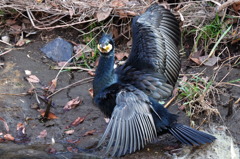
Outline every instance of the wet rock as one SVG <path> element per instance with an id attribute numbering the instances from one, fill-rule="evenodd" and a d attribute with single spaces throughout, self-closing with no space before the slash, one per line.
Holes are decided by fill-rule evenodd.
<path id="1" fill-rule="evenodd" d="M 46 56 L 56 62 L 66 61 L 70 59 L 72 55 L 73 51 L 73 47 L 70 43 L 63 39 L 59 37 L 46 44 L 41 50 Z"/>

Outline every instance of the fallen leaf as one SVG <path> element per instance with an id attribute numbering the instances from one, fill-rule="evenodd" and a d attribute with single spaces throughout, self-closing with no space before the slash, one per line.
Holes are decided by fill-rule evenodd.
<path id="1" fill-rule="evenodd" d="M 83 136 L 93 135 L 94 132 L 95 134 L 96 130 L 94 128 L 93 130 L 87 131 Z"/>
<path id="2" fill-rule="evenodd" d="M 47 135 L 47 130 L 44 130 L 39 133 L 41 134 L 36 137 L 40 138 L 45 138 Z"/>
<path id="3" fill-rule="evenodd" d="M 22 27 L 21 26 L 14 24 L 16 25 L 12 25 L 10 26 L 11 30 L 9 33 L 12 34 L 20 34 L 22 31 Z"/>
<path id="4" fill-rule="evenodd" d="M 68 130 L 63 133 L 70 135 L 74 133 L 74 130 Z"/>
<path id="5" fill-rule="evenodd" d="M 121 60 L 125 57 L 128 57 L 130 55 L 128 53 L 122 52 L 120 53 L 116 53 L 115 56 L 117 59 L 118 60 L 120 61 Z"/>
<path id="6" fill-rule="evenodd" d="M 67 149 L 70 153 L 71 152 L 77 153 L 78 151 L 78 149 L 76 148 L 74 148 L 70 146 L 68 146 Z"/>
<path id="7" fill-rule="evenodd" d="M 34 83 L 39 83 L 40 81 L 38 77 L 34 75 L 31 75 L 26 78 L 29 82 Z"/>
<path id="8" fill-rule="evenodd" d="M 55 91 L 57 84 L 57 79 L 53 79 L 51 82 L 49 88 L 48 86 L 48 91 L 52 93 Z"/>
<path id="9" fill-rule="evenodd" d="M 20 39 L 15 45 L 20 47 L 24 45 L 29 43 L 30 42 L 32 41 L 25 39 Z"/>
<path id="10" fill-rule="evenodd" d="M 9 20 L 6 20 L 6 25 L 12 25 L 16 23 L 16 21 L 11 19 L 7 19 Z"/>
<path id="11" fill-rule="evenodd" d="M 200 62 L 199 58 L 202 54 L 202 50 L 195 52 L 191 54 L 190 59 L 194 62 L 199 65 L 201 64 L 201 60 Z"/>
<path id="12" fill-rule="evenodd" d="M 110 6 L 115 8 L 118 7 L 124 7 L 126 5 L 123 1 L 119 0 L 114 0 L 110 2 Z"/>
<path id="13" fill-rule="evenodd" d="M 77 97 L 73 99 L 67 102 L 67 103 L 64 107 L 63 109 L 66 110 L 70 110 L 76 107 L 83 102 L 82 101 L 82 100 L 78 98 L 80 97 Z"/>
<path id="14" fill-rule="evenodd" d="M 65 140 L 69 143 L 74 143 L 75 144 L 80 143 L 80 140 L 78 139 L 74 140 L 68 139 L 70 140 Z"/>
<path id="15" fill-rule="evenodd" d="M 0 143 L 5 142 L 5 139 L 1 138 L 0 139 Z"/>
<path id="16" fill-rule="evenodd" d="M 201 64 L 201 61 L 197 58 L 190 57 L 190 59 L 194 62 L 199 65 Z"/>
<path id="17" fill-rule="evenodd" d="M 104 7 L 100 8 L 96 15 L 97 17 L 98 22 L 102 21 L 109 17 L 112 10 L 112 8 L 108 7 Z"/>
<path id="18" fill-rule="evenodd" d="M 185 105 L 182 105 L 178 107 L 178 109 L 183 111 L 184 109 L 185 111 Z"/>
<path id="19" fill-rule="evenodd" d="M 55 148 L 50 147 L 48 151 L 49 154 L 55 154 L 57 152 Z"/>
<path id="20" fill-rule="evenodd" d="M 93 88 L 91 88 L 88 90 L 91 97 L 93 98 L 93 94 L 94 96 L 93 92 Z"/>
<path id="21" fill-rule="evenodd" d="M 137 13 L 133 11 L 121 10 L 117 9 L 119 10 L 116 10 L 120 17 L 121 18 L 125 18 L 129 16 L 136 16 L 137 14 Z"/>
<path id="22" fill-rule="evenodd" d="M 234 10 L 236 12 L 240 11 L 240 2 L 236 2 L 232 5 Z"/>
<path id="23" fill-rule="evenodd" d="M 214 66 L 220 59 L 221 61 L 220 57 L 213 56 L 213 57 L 208 58 L 208 55 L 204 56 L 199 57 L 199 60 L 202 62 L 200 63 L 205 62 L 203 64 L 206 66 Z M 209 60 L 206 60 L 207 59 Z"/>
<path id="24" fill-rule="evenodd" d="M 88 71 L 88 74 L 92 76 L 95 76 L 95 72 L 91 71 Z"/>
<path id="25" fill-rule="evenodd" d="M 6 120 L 1 117 L 0 118 L 0 119 L 3 123 L 7 132 L 9 132 L 9 127 L 6 121 Z"/>
<path id="26" fill-rule="evenodd" d="M 25 127 L 23 123 L 18 123 L 17 126 L 17 131 L 19 131 L 23 134 L 26 134 L 25 129 Z"/>
<path id="27" fill-rule="evenodd" d="M 49 119 L 58 119 L 58 118 L 54 113 L 50 112 L 49 111 L 48 118 Z M 37 110 L 39 111 L 42 117 L 44 117 L 45 113 L 45 110 L 41 109 Z"/>
<path id="28" fill-rule="evenodd" d="M 5 139 L 9 141 L 14 141 L 16 139 L 10 134 L 5 134 L 4 136 L 4 140 Z"/>
<path id="29" fill-rule="evenodd" d="M 73 121 L 70 125 L 70 126 L 74 126 L 75 127 L 81 123 L 85 120 L 85 117 L 76 117 L 78 118 L 74 120 L 76 121 Z"/>

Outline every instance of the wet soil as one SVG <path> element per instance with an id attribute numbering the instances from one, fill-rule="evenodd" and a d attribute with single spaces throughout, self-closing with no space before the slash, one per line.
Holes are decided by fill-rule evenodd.
<path id="1" fill-rule="evenodd" d="M 53 106 L 50 111 L 59 118 L 50 120 L 44 123 L 39 120 L 40 113 L 36 110 L 37 101 L 35 95 L 21 95 L 21 93 L 25 93 L 32 87 L 26 79 L 25 70 L 29 70 L 40 79 L 40 83 L 35 88 L 42 88 L 47 86 L 55 77 L 59 70 L 52 70 L 50 66 L 55 66 L 55 63 L 45 58 L 40 49 L 48 40 L 35 39 L 30 43 L 21 48 L 18 48 L 5 55 L 1 58 L 1 62 L 4 63 L 4 67 L 0 69 L 0 117 L 6 120 L 9 127 L 9 132 L 6 131 L 4 124 L 0 121 L 0 128 L 1 138 L 8 133 L 15 137 L 15 141 L 9 141 L 5 140 L 0 143 L 0 158 L 13 158 L 17 159 L 24 158 L 92 158 L 105 158 L 102 150 L 95 149 L 98 141 L 101 137 L 107 125 L 104 119 L 104 115 L 100 111 L 93 103 L 88 91 L 92 86 L 91 82 L 69 88 L 64 90 L 53 96 Z M 239 105 L 227 107 L 225 102 L 232 96 L 237 100 L 240 96 L 240 89 L 235 86 L 226 86 L 224 93 L 222 94 L 217 107 L 221 113 L 221 118 L 217 117 L 213 119 L 214 123 L 210 123 L 200 128 L 207 131 L 224 137 L 222 141 L 220 140 L 212 144 L 199 147 L 186 147 L 182 145 L 173 137 L 169 135 L 160 136 L 157 141 L 146 146 L 146 148 L 133 154 L 126 156 L 122 158 L 204 158 L 211 156 L 210 158 L 219 158 L 215 145 L 223 145 L 223 141 L 234 141 L 232 145 L 235 149 L 240 142 L 240 136 L 239 132 L 240 126 L 237 122 L 240 120 L 239 111 Z M 82 71 L 66 71 L 61 73 L 57 84 L 57 88 L 61 88 L 80 80 L 90 76 L 90 75 Z M 169 111 L 179 115 L 179 122 L 189 125 L 189 119 L 183 111 L 179 110 L 177 105 L 173 105 L 169 107 Z M 70 100 L 78 96 L 84 101 L 79 106 L 68 111 L 63 110 L 64 105 Z M 73 128 L 74 133 L 70 135 L 65 133 L 66 128 L 78 117 L 85 117 L 84 122 Z M 240 78 L 239 69 L 233 69 L 224 81 L 234 80 Z M 26 135 L 24 139 L 20 138 L 16 127 L 18 123 L 23 123 L 25 126 Z M 186 68 L 183 66 L 184 73 L 199 73 L 207 67 Z M 221 70 L 217 76 L 217 80 L 221 80 L 229 70 L 227 67 Z M 220 148 L 225 149 L 227 156 L 231 157 L 230 145 Z M 211 76 L 213 68 L 208 68 L 203 72 L 207 76 Z M 46 109 L 46 104 L 42 100 L 38 107 L 42 109 Z M 46 137 L 39 137 L 40 133 L 44 130 L 48 131 Z M 95 130 L 92 135 L 84 135 L 87 131 Z M 61 37 L 73 41 L 72 36 Z M 232 114 L 227 116 L 229 109 L 233 109 Z M 51 40 L 57 36 L 51 32 Z M 1 49 L 7 46 L 1 45 Z M 239 150 L 235 150 L 238 156 Z M 231 142 L 226 143 L 231 145 Z"/>

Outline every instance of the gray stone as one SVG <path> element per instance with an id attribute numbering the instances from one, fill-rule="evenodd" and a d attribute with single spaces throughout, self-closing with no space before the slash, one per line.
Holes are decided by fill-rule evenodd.
<path id="1" fill-rule="evenodd" d="M 55 39 L 46 44 L 41 50 L 46 56 L 56 62 L 60 62 L 69 60 L 72 56 L 73 51 L 73 47 L 70 43 L 63 39 L 59 37 Z"/>

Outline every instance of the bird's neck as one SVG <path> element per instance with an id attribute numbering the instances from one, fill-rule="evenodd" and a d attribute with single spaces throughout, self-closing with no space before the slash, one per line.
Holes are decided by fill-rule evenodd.
<path id="1" fill-rule="evenodd" d="M 95 96 L 101 91 L 105 88 L 109 86 L 115 82 L 114 69 L 114 54 L 113 54 L 109 56 L 107 56 L 101 55 L 100 58 L 93 83 L 94 95 Z"/>

